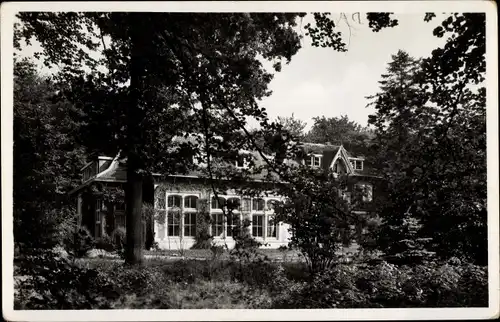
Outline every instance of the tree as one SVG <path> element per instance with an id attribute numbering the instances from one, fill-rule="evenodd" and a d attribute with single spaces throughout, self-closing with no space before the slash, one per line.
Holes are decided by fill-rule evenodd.
<path id="1" fill-rule="evenodd" d="M 135 13 L 112 12 L 106 13 L 24 13 L 17 14 L 22 22 L 15 31 L 14 43 L 18 48 L 23 37 L 28 43 L 34 36 L 44 48 L 44 61 L 47 66 L 57 65 L 60 69 L 56 79 L 66 87 L 66 95 L 81 105 L 88 105 L 91 116 L 93 110 L 100 110 L 98 120 L 87 120 L 97 128 L 103 128 L 114 134 L 104 145 L 96 139 L 90 150 L 118 150 L 127 160 L 127 263 L 133 264 L 142 262 L 141 230 L 142 182 L 156 166 L 161 167 L 164 174 L 177 167 L 177 161 L 199 158 L 201 142 L 211 175 L 211 150 L 229 157 L 234 149 L 232 142 L 215 139 L 218 133 L 231 133 L 243 127 L 247 117 L 255 117 L 263 127 L 270 126 L 265 111 L 258 107 L 257 100 L 269 94 L 267 86 L 273 76 L 265 71 L 257 56 L 273 61 L 275 70 L 279 71 L 283 61 L 289 61 L 300 47 L 299 36 L 293 29 L 296 18 L 305 15 L 296 13 L 222 14 Z M 188 141 L 172 146 L 172 137 L 199 133 L 201 128 L 204 135 L 195 143 Z M 368 14 L 371 27 L 375 28 L 386 23 L 386 14 Z M 327 43 L 338 50 L 345 50 L 340 35 L 336 34 Z M 334 26 L 323 19 L 326 14 L 314 14 L 319 29 L 323 26 L 331 30 Z M 309 25 L 308 29 L 314 43 L 318 43 L 314 27 Z M 180 164 L 180 169 L 191 166 L 190 161 Z M 91 52 L 101 51 L 101 58 L 96 58 Z M 103 103 L 106 108 L 96 107 Z"/>
<path id="2" fill-rule="evenodd" d="M 392 238 L 403 224 L 404 214 L 408 214 L 422 224 L 417 237 L 433 239 L 428 247 L 442 257 L 458 256 L 484 264 L 487 260 L 486 203 L 486 172 L 485 89 L 482 85 L 485 71 L 485 15 L 475 14 L 451 14 L 433 33 L 438 36 L 450 35 L 444 47 L 436 49 L 428 59 L 416 60 L 400 50 L 389 65 L 387 74 L 382 75 L 381 91 L 370 98 L 377 111 L 369 120 L 376 127 L 375 138 L 378 154 L 378 168 L 384 173 L 389 184 L 390 193 L 381 211 L 385 223 L 380 234 L 379 245 L 386 250 L 390 250 L 398 238 Z M 426 20 L 433 16 L 427 15 Z"/>
<path id="3" fill-rule="evenodd" d="M 338 252 L 342 246 L 348 246 L 356 237 L 356 231 L 351 227 L 360 225 L 360 218 L 351 213 L 351 206 L 342 197 L 341 193 L 344 188 L 344 182 L 329 172 L 316 171 L 305 166 L 300 166 L 293 171 L 297 181 L 290 184 L 280 185 L 278 192 L 287 199 L 284 202 L 276 205 L 275 210 L 277 214 L 276 220 L 290 224 L 290 247 L 297 247 L 305 257 L 309 270 L 313 275 L 324 271 L 330 268 L 338 262 Z"/>
<path id="4" fill-rule="evenodd" d="M 303 121 L 294 117 L 293 112 L 290 117 L 278 116 L 277 121 L 278 123 L 282 125 L 284 129 L 285 129 L 296 138 L 301 139 L 304 137 L 304 130 L 307 124 Z"/>
<path id="5" fill-rule="evenodd" d="M 121 150 L 127 159 L 127 262 L 133 264 L 142 262 L 140 219 L 143 178 L 159 165 L 171 165 L 163 171 L 166 175 L 181 153 L 185 156 L 206 152 L 209 161 L 211 149 L 219 152 L 234 150 L 231 142 L 214 140 L 218 133 L 228 134 L 241 127 L 247 115 L 263 121 L 267 116 L 255 101 L 268 94 L 267 85 L 273 76 L 264 70 L 257 58 L 258 54 L 269 60 L 275 60 L 277 70 L 281 61 L 289 61 L 299 48 L 299 38 L 293 28 L 297 14 L 220 14 L 80 13 L 20 13 L 19 17 L 23 23 L 17 34 L 29 40 L 34 36 L 43 45 L 46 64 L 62 66 L 57 79 L 67 84 L 72 98 L 86 98 L 79 104 L 90 104 L 90 111 L 104 99 L 115 117 L 92 121 L 110 129 L 115 133 L 104 148 Z M 172 152 L 172 137 L 196 132 L 204 132 L 200 143 L 184 142 L 181 149 Z M 89 66 L 95 69 L 99 65 L 107 66 L 107 72 L 96 71 L 87 76 L 80 66 Z M 103 44 L 103 59 L 92 58 L 87 52 L 99 49 L 99 39 Z M 199 143 L 204 144 L 206 151 L 198 151 Z M 90 98 L 88 93 L 101 93 Z M 180 123 L 181 128 L 170 128 L 171 123 L 174 127 Z"/>
<path id="6" fill-rule="evenodd" d="M 308 142 L 321 143 L 341 144 L 354 153 L 366 154 L 366 151 L 372 136 L 370 131 L 357 123 L 348 119 L 347 115 L 342 115 L 344 116 L 327 118 L 323 116 L 321 117 L 313 117 L 314 123 L 311 129 L 305 136 Z"/>
<path id="7" fill-rule="evenodd" d="M 58 231 L 59 225 L 68 219 L 75 219 L 71 215 L 73 208 L 64 195 L 79 182 L 77 171 L 84 164 L 83 149 L 77 145 L 72 134 L 79 126 L 71 119 L 70 114 L 75 108 L 67 101 L 55 100 L 56 89 L 51 79 L 40 77 L 37 73 L 34 64 L 27 60 L 16 59 L 14 66 L 14 176 L 13 196 L 14 208 L 14 233 L 16 244 L 25 250 L 35 247 L 53 247 L 58 241 Z"/>

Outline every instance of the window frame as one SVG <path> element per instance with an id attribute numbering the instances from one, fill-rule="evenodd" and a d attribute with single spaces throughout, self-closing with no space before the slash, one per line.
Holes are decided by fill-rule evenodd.
<path id="1" fill-rule="evenodd" d="M 182 211 L 178 210 L 168 209 L 167 212 L 166 224 L 167 228 L 167 237 L 181 237 L 181 226 Z M 177 235 L 173 234 L 175 231 L 176 226 L 178 228 L 177 232 L 179 233 Z M 178 223 L 176 224 L 174 218 L 175 220 L 175 216 L 177 216 Z M 170 219 L 172 218 L 172 224 L 170 220 Z M 172 228 L 172 234 L 171 231 L 171 226 Z M 172 214 L 172 217 L 169 215 Z"/>
<path id="2" fill-rule="evenodd" d="M 357 194 L 356 198 L 360 198 L 362 202 L 372 202 L 373 200 L 373 184 L 364 182 L 360 182 L 362 183 L 358 183 L 354 184 L 354 189 L 356 194 Z M 361 191 L 357 190 L 359 189 L 363 190 Z M 368 193 L 364 192 L 368 191 Z M 364 189 L 369 188 L 366 190 Z"/>
<path id="3" fill-rule="evenodd" d="M 182 214 L 184 218 L 183 225 L 183 237 L 193 238 L 196 237 L 197 229 L 196 225 L 197 223 L 197 213 L 195 212 L 186 212 Z M 186 235 L 186 227 L 190 232 L 190 234 Z M 186 218 L 189 218 L 189 222 L 187 225 L 186 221 Z"/>
<path id="4" fill-rule="evenodd" d="M 351 165 L 354 170 L 363 171 L 364 167 L 364 159 L 360 158 L 349 158 Z M 359 167 L 357 166 L 360 165 Z"/>
<path id="5" fill-rule="evenodd" d="M 225 231 L 224 223 L 225 223 L 224 215 L 222 212 L 218 212 L 212 213 L 211 211 L 210 215 L 212 222 L 210 226 L 211 234 L 214 238 L 219 238 L 224 237 Z M 219 226 L 221 230 L 222 231 L 218 234 L 217 235 L 218 228 Z"/>
<path id="6" fill-rule="evenodd" d="M 322 166 L 322 164 L 323 154 L 311 153 L 310 154 L 309 153 L 305 159 L 304 158 L 303 164 L 309 167 L 314 168 L 321 168 Z M 318 161 L 317 164 L 316 166 L 316 161 Z"/>
<path id="7" fill-rule="evenodd" d="M 261 213 L 252 213 L 252 236 L 256 238 L 265 238 L 265 232 L 264 228 L 265 214 Z M 260 237 L 259 235 L 254 233 L 254 232 L 256 229 L 258 233 L 259 227 L 261 232 L 261 233 Z M 261 221 L 260 226 L 257 219 L 257 224 L 255 224 L 255 220 L 256 218 L 260 218 Z"/>
<path id="8" fill-rule="evenodd" d="M 101 238 L 103 234 L 102 233 L 102 220 L 103 204 L 103 200 L 99 198 L 95 200 L 94 219 L 95 230 L 94 233 L 95 238 Z"/>

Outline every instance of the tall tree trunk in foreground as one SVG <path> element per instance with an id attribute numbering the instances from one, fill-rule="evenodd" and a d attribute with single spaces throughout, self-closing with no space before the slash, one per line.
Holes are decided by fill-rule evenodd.
<path id="1" fill-rule="evenodd" d="M 130 34 L 131 48 L 130 77 L 130 89 L 128 105 L 127 137 L 128 150 L 127 153 L 127 182 L 125 195 L 127 206 L 126 221 L 126 239 L 125 260 L 126 264 L 135 265 L 141 265 L 143 261 L 142 216 L 142 199 L 143 179 L 142 175 L 139 171 L 142 167 L 141 157 L 139 152 L 141 141 L 141 124 L 144 117 L 144 112 L 141 106 L 141 101 L 140 97 L 142 88 L 141 77 L 143 71 L 142 66 L 142 60 L 146 58 L 142 56 L 142 49 L 145 48 L 140 35 L 141 27 L 140 16 L 136 12 L 131 14 L 131 36 Z"/>

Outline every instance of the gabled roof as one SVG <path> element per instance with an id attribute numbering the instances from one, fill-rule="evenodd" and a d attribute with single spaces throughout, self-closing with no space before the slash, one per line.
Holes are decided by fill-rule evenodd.
<path id="1" fill-rule="evenodd" d="M 341 145 L 336 145 L 312 143 L 301 143 L 300 146 L 306 154 L 322 154 L 322 168 L 326 170 L 331 169 L 334 163 L 338 158 L 342 158 L 346 164 L 351 175 L 358 176 L 374 176 L 366 171 L 354 170 L 348 159 L 353 156 Z M 85 182 L 81 185 L 70 192 L 72 194 L 87 186 L 93 182 L 110 182 L 125 183 L 127 179 L 127 173 L 126 158 L 122 158 L 119 153 L 112 161 L 107 169 L 99 173 Z M 191 170 L 184 174 L 178 174 L 168 175 L 168 177 L 180 177 L 199 178 L 205 176 L 201 170 Z M 246 151 L 253 155 L 254 161 L 257 166 L 261 166 L 266 163 L 261 154 L 256 151 Z M 261 181 L 265 179 L 268 173 L 265 170 L 260 173 L 249 176 L 256 181 Z M 161 174 L 155 172 L 154 176 L 162 177 Z M 296 163 L 297 160 L 288 160 L 292 163 Z"/>
<path id="2" fill-rule="evenodd" d="M 354 174 L 355 172 L 349 160 L 349 157 L 344 147 L 342 146 L 340 146 L 336 154 L 332 160 L 329 165 L 329 168 L 333 168 L 336 161 L 339 159 L 343 160 L 345 165 L 346 165 L 349 174 Z"/>

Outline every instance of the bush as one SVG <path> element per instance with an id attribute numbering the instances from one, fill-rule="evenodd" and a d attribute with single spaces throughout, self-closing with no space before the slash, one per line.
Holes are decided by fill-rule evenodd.
<path id="1" fill-rule="evenodd" d="M 96 241 L 95 246 L 96 249 L 100 249 L 104 250 L 108 252 L 112 252 L 112 251 L 116 250 L 115 244 L 113 241 L 112 237 L 108 236 L 109 235 L 104 235 Z"/>
<path id="2" fill-rule="evenodd" d="M 291 281 L 284 276 L 286 287 L 282 288 L 280 293 L 275 297 L 274 308 L 398 308 L 421 307 L 475 307 L 488 306 L 488 292 L 487 273 L 486 268 L 468 264 L 458 266 L 431 264 L 413 266 L 397 266 L 384 262 L 375 266 L 359 265 L 339 265 L 332 269 L 316 274 L 311 282 Z"/>
<path id="3" fill-rule="evenodd" d="M 114 247 L 115 250 L 119 250 L 123 249 L 126 243 L 126 229 L 123 227 L 119 227 L 115 229 L 114 229 L 110 236 L 113 243 Z"/>
<path id="4" fill-rule="evenodd" d="M 66 239 L 65 246 L 68 253 L 75 257 L 80 258 L 85 256 L 89 250 L 93 249 L 95 245 L 94 239 L 88 230 L 84 227 L 80 227 L 80 228 Z"/>
<path id="5" fill-rule="evenodd" d="M 117 297 L 118 293 L 113 291 L 112 284 L 96 270 L 78 266 L 75 262 L 50 251 L 41 250 L 25 257 L 19 266 L 19 275 L 24 277 L 16 282 L 15 309 L 78 309 L 109 308 L 109 300 Z"/>

